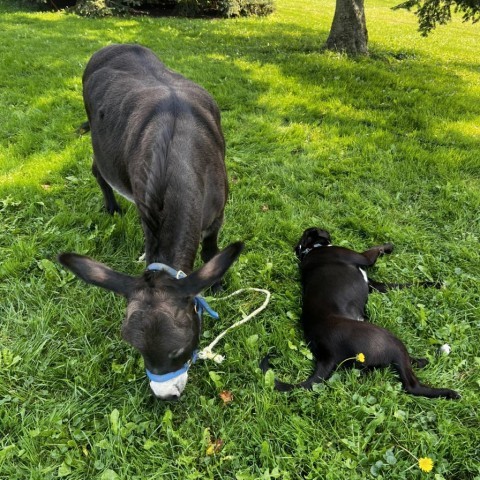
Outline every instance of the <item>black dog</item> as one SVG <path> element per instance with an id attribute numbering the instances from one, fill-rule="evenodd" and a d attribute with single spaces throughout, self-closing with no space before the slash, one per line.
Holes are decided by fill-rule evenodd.
<path id="1" fill-rule="evenodd" d="M 379 256 L 393 252 L 393 244 L 388 244 L 373 247 L 362 253 L 331 245 L 329 232 L 315 228 L 308 228 L 303 234 L 295 250 L 300 261 L 301 279 L 303 290 L 303 305 L 301 321 L 306 340 L 315 358 L 315 371 L 307 380 L 297 385 L 288 384 L 275 380 L 276 390 L 287 391 L 295 387 L 311 388 L 312 384 L 326 380 L 340 363 L 352 364 L 358 353 L 364 354 L 364 366 L 369 367 L 384 367 L 393 365 L 398 372 L 404 389 L 411 394 L 433 398 L 442 397 L 455 400 L 460 397 L 458 393 L 450 389 L 429 387 L 419 382 L 412 369 L 412 363 L 420 367 L 427 365 L 427 359 L 417 359 L 410 357 L 403 343 L 391 333 L 385 329 L 364 321 L 366 317 L 365 312 L 369 291 L 374 290 L 383 292 L 392 287 L 402 288 L 408 285 L 378 283 L 367 279 L 365 268 L 374 265 Z M 269 358 L 267 355 L 260 364 L 264 373 L 269 367 Z"/>

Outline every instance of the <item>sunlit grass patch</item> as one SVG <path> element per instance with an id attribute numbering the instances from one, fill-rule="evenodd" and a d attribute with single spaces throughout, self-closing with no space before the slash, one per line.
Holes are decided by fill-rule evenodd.
<path id="1" fill-rule="evenodd" d="M 413 14 L 392 11 L 390 0 L 366 5 L 371 57 L 360 60 L 322 51 L 332 19 L 334 3 L 279 1 L 275 15 L 259 19 L 218 20 L 132 17 L 89 20 L 62 13 L 41 13 L 15 9 L 10 1 L 0 0 L 0 296 L 0 478 L 99 478 L 349 479 L 380 478 L 475 478 L 480 475 L 476 453 L 478 441 L 478 319 L 480 264 L 478 245 L 480 233 L 478 58 L 480 39 L 478 27 L 455 21 L 425 39 L 419 36 Z M 220 242 L 245 240 L 246 248 L 227 278 L 227 292 L 250 286 L 268 288 L 273 294 L 268 310 L 224 339 L 216 348 L 227 357 L 223 365 L 196 362 L 182 401 L 175 405 L 155 401 L 150 395 L 140 356 L 119 337 L 124 308 L 122 299 L 78 281 L 55 261 L 59 251 L 74 251 L 91 256 L 125 273 L 140 274 L 143 239 L 135 207 L 120 199 L 125 215 L 110 217 L 103 211 L 101 193 L 90 172 L 92 154 L 89 135 L 79 136 L 76 129 L 85 119 L 81 91 L 81 74 L 92 52 L 111 42 L 137 42 L 149 46 L 170 66 L 206 87 L 220 105 L 226 140 L 230 195 Z M 383 281 L 441 281 L 442 289 L 409 289 L 370 296 L 370 319 L 404 339 L 411 353 L 431 361 L 418 375 L 425 383 L 453 388 L 463 394 L 459 402 L 410 397 L 403 392 L 394 370 L 380 370 L 363 374 L 359 368 L 341 369 L 311 392 L 297 390 L 285 396 L 272 391 L 273 378 L 261 375 L 257 363 L 269 349 L 276 354 L 275 374 L 286 381 L 302 381 L 312 370 L 310 355 L 297 327 L 301 294 L 293 247 L 304 228 L 316 225 L 330 230 L 334 243 L 358 250 L 387 241 L 395 243 L 394 255 L 380 259 L 370 276 Z M 252 297 L 214 304 L 221 316 L 219 322 L 206 318 L 201 348 L 257 304 Z M 431 458 L 432 472 L 422 471 L 417 459 Z M 452 347 L 448 355 L 436 354 L 446 342 Z M 234 400 L 225 403 L 219 394 L 230 391 Z"/>

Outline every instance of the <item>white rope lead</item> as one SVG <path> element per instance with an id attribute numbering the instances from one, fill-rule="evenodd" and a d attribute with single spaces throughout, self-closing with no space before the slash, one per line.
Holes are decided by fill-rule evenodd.
<path id="1" fill-rule="evenodd" d="M 256 288 L 243 288 L 232 293 L 224 297 L 208 299 L 210 302 L 227 299 L 237 295 L 245 291 L 254 291 L 262 293 L 266 295 L 265 300 L 262 305 L 247 316 L 231 325 L 220 334 L 206 347 L 198 353 L 198 358 L 203 360 L 210 359 L 214 360 L 217 363 L 222 363 L 224 359 L 224 356 L 213 352 L 214 346 L 231 330 L 247 322 L 266 308 L 270 300 L 271 294 L 268 290 Z"/>

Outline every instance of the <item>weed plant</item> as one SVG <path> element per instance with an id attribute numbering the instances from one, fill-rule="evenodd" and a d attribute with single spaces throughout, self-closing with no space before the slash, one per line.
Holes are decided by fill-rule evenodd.
<path id="1" fill-rule="evenodd" d="M 333 15 L 334 0 L 278 0 L 276 13 L 270 17 L 226 20 L 128 18 L 86 19 L 62 13 L 34 13 L 9 0 L 0 0 L 0 479 L 234 479 L 425 479 L 479 480 L 479 387 L 480 173 L 479 28 L 456 20 L 425 39 L 419 36 L 414 15 L 389 9 L 397 2 L 373 0 L 366 6 L 371 56 L 357 59 L 322 51 Z M 136 208 L 122 200 L 125 215 L 110 217 L 103 211 L 101 193 L 90 171 L 92 153 L 89 135 L 79 136 L 76 130 L 85 118 L 81 94 L 81 76 L 86 63 L 94 51 L 112 42 L 137 42 L 150 47 L 170 66 L 207 88 L 220 105 L 227 145 L 227 168 L 231 187 L 221 245 L 240 239 L 246 242 L 245 252 L 228 275 L 225 294 L 243 287 L 268 288 L 273 294 L 268 310 L 228 336 L 217 347 L 227 357 L 223 364 L 198 362 L 190 371 L 190 379 L 180 403 L 163 403 L 152 398 L 140 356 L 119 337 L 124 307 L 123 299 L 78 281 L 55 261 L 59 251 L 74 251 L 91 256 L 125 273 L 140 274 L 144 266 L 137 261 L 144 247 Z M 426 356 L 431 363 L 417 374 L 425 383 L 457 389 L 463 395 L 460 401 L 433 400 L 405 395 L 393 371 L 340 370 L 312 391 L 274 392 L 271 375 L 262 376 L 257 363 L 269 351 L 276 352 L 275 374 L 286 381 L 304 380 L 311 370 L 311 358 L 297 326 L 300 309 L 298 271 L 292 248 L 304 228 L 317 225 L 330 231 L 336 243 L 359 250 L 391 240 L 396 246 L 394 255 L 381 259 L 369 275 L 383 281 L 433 280 L 442 282 L 442 289 L 411 289 L 370 296 L 370 320 L 395 332 L 415 356 Z M 264 300 L 253 294 L 212 304 L 222 317 L 216 322 L 206 316 L 201 347 Z M 421 472 L 416 460 L 427 456 L 434 461 L 432 473 Z M 450 343 L 451 355 L 437 355 L 438 347 Z M 234 396 L 227 404 L 219 395 L 226 390 Z"/>

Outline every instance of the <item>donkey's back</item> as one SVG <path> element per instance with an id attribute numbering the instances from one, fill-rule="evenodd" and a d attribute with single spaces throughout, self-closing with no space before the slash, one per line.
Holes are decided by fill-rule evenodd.
<path id="1" fill-rule="evenodd" d="M 207 262 L 218 250 L 216 240 L 223 218 L 223 212 L 227 196 L 227 181 L 224 161 L 225 147 L 218 106 L 207 91 L 195 83 L 168 69 L 150 49 L 137 45 L 111 45 L 95 53 L 87 65 L 83 78 L 83 95 L 92 137 L 94 160 L 92 169 L 104 194 L 106 207 L 110 213 L 120 211 L 111 188 L 137 204 L 145 236 L 146 262 L 160 261 L 190 272 L 199 243 L 203 240 L 202 257 Z"/>

